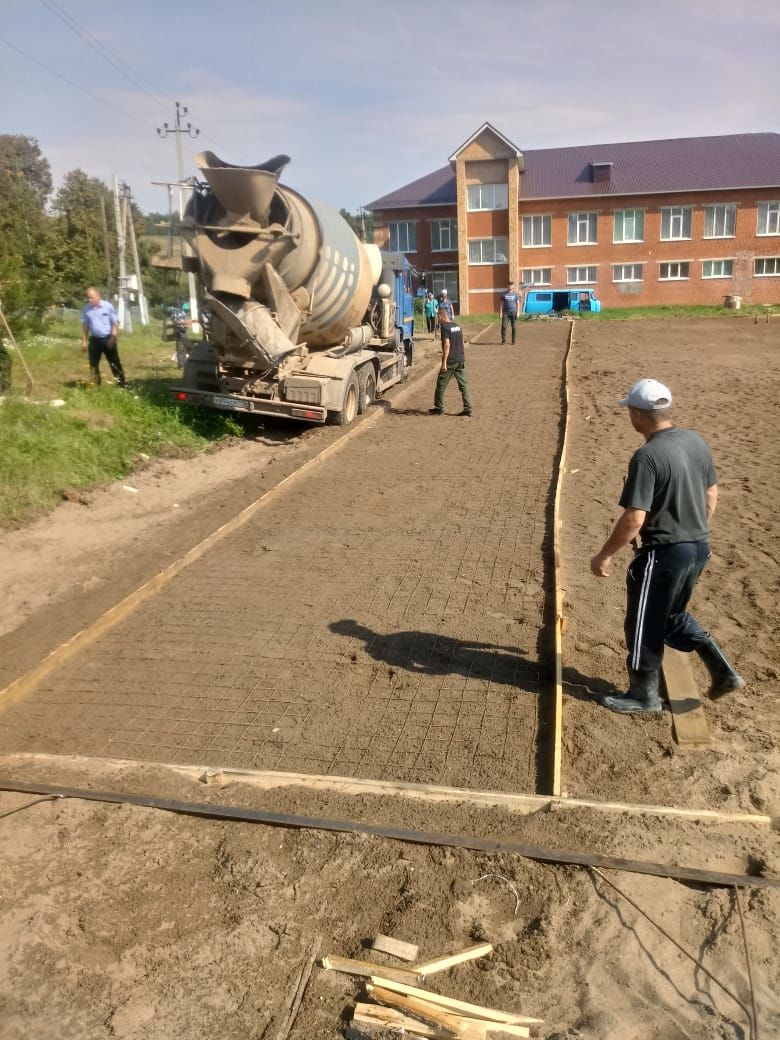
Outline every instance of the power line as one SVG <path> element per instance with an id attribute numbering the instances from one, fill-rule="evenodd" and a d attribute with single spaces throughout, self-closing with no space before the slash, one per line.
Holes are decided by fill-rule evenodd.
<path id="1" fill-rule="evenodd" d="M 148 90 L 144 84 L 129 65 L 121 58 L 113 53 L 105 44 L 100 41 L 88 30 L 79 24 L 68 12 L 63 10 L 54 0 L 41 0 L 42 4 L 65 24 L 76 35 L 93 50 L 98 53 L 130 82 L 163 108 L 167 111 L 170 105 Z"/>
<path id="2" fill-rule="evenodd" d="M 65 76 L 41 61 L 36 57 L 23 50 L 0 35 L 0 41 L 20 55 L 61 80 L 70 86 L 80 91 L 92 99 L 107 106 L 115 112 L 139 123 L 148 129 L 148 122 L 122 109 L 110 102 L 91 92 L 79 84 Z"/>

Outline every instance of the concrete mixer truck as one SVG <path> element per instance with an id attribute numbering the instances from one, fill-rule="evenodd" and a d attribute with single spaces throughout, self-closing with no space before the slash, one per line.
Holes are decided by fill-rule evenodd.
<path id="1" fill-rule="evenodd" d="M 254 167 L 231 166 L 209 151 L 195 157 L 205 181 L 196 181 L 181 225 L 186 246 L 180 265 L 199 279 L 204 340 L 190 343 L 180 385 L 170 388 L 175 400 L 224 410 L 282 417 L 316 423 L 348 424 L 384 390 L 404 379 L 413 358 L 414 320 L 411 269 L 404 255 L 381 253 L 375 245 L 361 243 L 345 220 L 327 205 L 307 200 L 278 180 L 290 158 L 281 155 Z"/>

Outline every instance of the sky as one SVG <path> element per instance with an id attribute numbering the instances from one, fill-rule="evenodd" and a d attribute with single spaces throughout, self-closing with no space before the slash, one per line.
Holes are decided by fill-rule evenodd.
<path id="1" fill-rule="evenodd" d="M 175 137 L 160 138 L 156 128 L 175 124 L 175 101 L 189 108 L 184 120 L 200 130 L 199 137 L 181 136 L 185 177 L 198 175 L 193 156 L 209 149 L 230 163 L 251 165 L 283 152 L 292 158 L 281 180 L 304 195 L 353 210 L 447 164 L 448 157 L 487 120 L 521 149 L 780 130 L 780 4 L 773 0 L 579 0 L 416 0 L 208 0 L 0 0 L 0 132 L 36 138 L 58 184 L 67 171 L 78 168 L 111 184 L 115 175 L 128 184 L 143 211 L 166 210 L 166 190 L 151 183 L 178 179 Z"/>

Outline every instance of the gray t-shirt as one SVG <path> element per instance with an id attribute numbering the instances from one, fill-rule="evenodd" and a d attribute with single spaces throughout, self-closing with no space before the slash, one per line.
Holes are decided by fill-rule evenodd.
<path id="1" fill-rule="evenodd" d="M 706 511 L 706 490 L 718 482 L 710 448 L 699 435 L 691 431 L 670 427 L 656 432 L 632 457 L 620 501 L 621 507 L 645 510 L 648 514 L 640 532 L 643 546 L 707 540 L 709 534 Z"/>

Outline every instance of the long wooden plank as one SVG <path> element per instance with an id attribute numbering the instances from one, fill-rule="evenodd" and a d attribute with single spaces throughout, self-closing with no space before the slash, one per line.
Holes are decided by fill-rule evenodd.
<path id="1" fill-rule="evenodd" d="M 140 794 L 95 791 L 91 789 L 62 787 L 58 785 L 22 782 L 0 777 L 0 791 L 51 795 L 105 803 L 134 805 L 158 809 L 169 812 L 213 819 L 237 820 L 275 826 L 369 835 L 416 844 L 463 848 L 484 852 L 514 854 L 542 862 L 565 863 L 619 870 L 719 886 L 762 887 L 780 888 L 780 878 L 731 873 L 627 859 L 595 853 L 555 850 L 516 841 L 412 830 L 386 825 L 319 817 L 312 817 L 239 807 L 183 801 Z"/>
<path id="2" fill-rule="evenodd" d="M 156 594 L 181 572 L 203 556 L 222 540 L 243 526 L 259 511 L 303 477 L 316 466 L 340 451 L 352 440 L 378 423 L 386 413 L 378 407 L 372 415 L 364 416 L 348 430 L 217 529 L 152 578 L 121 600 L 92 623 L 55 649 L 36 666 L 0 691 L 0 712 L 28 695 L 48 676 L 94 643 Z M 419 388 L 419 380 L 415 380 L 394 395 L 393 403 L 399 403 L 414 390 Z"/>
<path id="3" fill-rule="evenodd" d="M 560 504 L 566 457 L 569 421 L 569 360 L 574 338 L 574 322 L 570 319 L 567 347 L 563 364 L 563 387 L 564 391 L 563 428 L 560 456 L 558 462 L 553 510 L 553 563 L 555 596 L 554 645 L 554 679 L 551 794 L 558 798 L 562 793 L 562 740 L 563 718 L 563 664 L 562 637 L 565 621 L 563 610 L 563 591 L 561 583 L 561 555 L 559 534 L 561 525 Z"/>
<path id="4" fill-rule="evenodd" d="M 412 984 L 420 980 L 421 973 L 414 969 L 408 968 L 397 968 L 367 961 L 346 958 L 336 955 L 329 955 L 322 958 L 321 964 L 324 969 L 337 971 L 347 974 L 368 978 L 380 974 L 397 982 Z"/>
<path id="5" fill-rule="evenodd" d="M 581 809 L 607 813 L 678 818 L 715 823 L 735 823 L 780 829 L 780 817 L 752 813 L 596 800 L 592 799 L 473 790 L 444 786 L 358 778 L 276 771 L 205 767 L 197 764 L 183 765 L 168 763 L 155 763 L 155 767 L 195 780 L 207 782 L 211 776 L 220 783 L 243 782 L 265 791 L 294 785 L 314 790 L 361 796 L 372 794 L 385 797 L 399 797 L 428 802 L 456 802 L 485 807 L 500 807 L 519 814 L 530 814 L 550 809 L 571 811 Z M 0 755 L 0 768 L 38 764 L 48 767 L 48 772 L 59 765 L 91 769 L 92 773 L 121 773 L 149 765 L 135 760 L 95 758 L 86 756 L 19 753 Z"/>
<path id="6" fill-rule="evenodd" d="M 667 647 L 664 651 L 663 672 L 668 697 L 671 708 L 676 740 L 681 747 L 696 748 L 703 748 L 711 746 L 711 738 L 688 655 Z"/>
<path id="7" fill-rule="evenodd" d="M 494 951 L 491 943 L 481 943 L 458 951 L 454 951 L 450 954 L 414 965 L 414 969 L 420 976 L 425 976 L 446 970 L 461 963 L 488 955 Z"/>
<path id="8" fill-rule="evenodd" d="M 475 1018 L 479 1020 L 516 1025 L 526 1025 L 541 1024 L 543 1020 L 484 1007 L 440 995 L 430 991 L 400 983 L 381 977 L 371 977 L 371 986 L 376 987 L 406 996 L 414 997 L 438 1006 L 461 1016 Z"/>
<path id="9" fill-rule="evenodd" d="M 527 1026 L 472 1018 L 446 1011 L 425 999 L 396 993 L 381 987 L 371 985 L 366 988 L 372 997 L 383 1004 L 402 1009 L 427 1021 L 459 1040 L 487 1040 L 495 1034 L 521 1038 L 528 1038 L 531 1032 Z"/>

